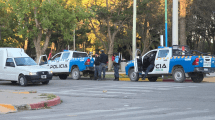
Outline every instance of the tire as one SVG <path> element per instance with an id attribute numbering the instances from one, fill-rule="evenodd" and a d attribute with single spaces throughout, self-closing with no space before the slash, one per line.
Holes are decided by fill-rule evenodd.
<path id="1" fill-rule="evenodd" d="M 16 81 L 11 81 L 12 84 L 16 84 L 18 82 Z"/>
<path id="2" fill-rule="evenodd" d="M 78 80 L 80 77 L 80 72 L 78 68 L 74 68 L 72 71 L 72 77 L 74 80 Z"/>
<path id="3" fill-rule="evenodd" d="M 19 80 L 19 84 L 22 86 L 27 86 L 27 81 L 24 75 L 20 75 L 18 79 Z"/>
<path id="4" fill-rule="evenodd" d="M 48 84 L 49 82 L 49 80 L 46 81 L 41 83 L 44 84 Z"/>
<path id="5" fill-rule="evenodd" d="M 156 82 L 156 81 L 158 77 L 150 77 L 147 79 L 151 82 Z"/>
<path id="6" fill-rule="evenodd" d="M 175 82 L 180 83 L 184 82 L 185 78 L 185 74 L 183 68 L 178 68 L 174 69 L 174 70 L 172 75 Z"/>
<path id="7" fill-rule="evenodd" d="M 135 82 L 137 82 L 139 79 L 139 74 L 134 72 L 134 69 L 133 68 L 129 70 L 129 75 L 130 81 Z"/>
<path id="8" fill-rule="evenodd" d="M 62 80 L 68 79 L 66 78 L 69 77 L 65 74 L 61 74 L 60 76 L 59 74 L 59 78 Z"/>
<path id="9" fill-rule="evenodd" d="M 196 76 L 195 77 L 191 77 L 191 78 L 194 83 L 199 83 L 203 81 L 204 77 L 205 76 L 201 73 L 196 73 Z"/>

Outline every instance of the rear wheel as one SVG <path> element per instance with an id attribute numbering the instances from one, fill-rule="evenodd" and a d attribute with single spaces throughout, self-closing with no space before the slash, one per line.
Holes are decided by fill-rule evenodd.
<path id="1" fill-rule="evenodd" d="M 196 83 L 199 83 L 203 81 L 204 77 L 205 76 L 201 73 L 196 73 L 196 76 L 195 77 L 191 77 L 192 81 Z"/>
<path id="2" fill-rule="evenodd" d="M 133 68 L 129 70 L 129 75 L 130 81 L 131 81 L 135 82 L 139 80 L 139 74 L 134 72 L 134 68 Z"/>
<path id="3" fill-rule="evenodd" d="M 44 84 L 48 84 L 49 82 L 49 80 L 46 81 L 41 83 Z"/>
<path id="4" fill-rule="evenodd" d="M 72 77 L 74 80 L 78 80 L 80 77 L 80 72 L 78 68 L 74 68 L 72 71 Z"/>
<path id="5" fill-rule="evenodd" d="M 175 70 L 174 68 L 173 74 L 174 75 L 172 75 L 175 82 L 180 83 L 184 82 L 185 78 L 185 74 L 183 68 L 176 68 Z"/>
<path id="6" fill-rule="evenodd" d="M 156 81 L 158 77 L 150 77 L 147 79 L 151 82 L 156 82 Z"/>
<path id="7" fill-rule="evenodd" d="M 19 78 L 19 84 L 22 86 L 27 86 L 27 81 L 24 75 L 20 75 Z"/>
<path id="8" fill-rule="evenodd" d="M 59 75 L 59 78 L 63 80 L 67 79 L 68 76 L 65 74 L 61 74 L 63 75 Z"/>

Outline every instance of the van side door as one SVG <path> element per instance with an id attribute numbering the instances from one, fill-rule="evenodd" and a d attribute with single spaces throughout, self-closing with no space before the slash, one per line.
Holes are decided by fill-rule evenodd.
<path id="1" fill-rule="evenodd" d="M 17 72 L 20 72 L 15 69 L 15 64 L 13 58 L 7 58 L 6 61 L 4 69 L 4 76 L 6 76 L 2 79 L 9 80 L 14 80 L 18 81 L 18 76 L 17 78 L 18 74 Z"/>

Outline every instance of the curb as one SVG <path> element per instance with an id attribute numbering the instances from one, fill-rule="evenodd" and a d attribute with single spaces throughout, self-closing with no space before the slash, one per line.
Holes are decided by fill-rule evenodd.
<path id="1" fill-rule="evenodd" d="M 12 113 L 17 111 L 17 108 L 14 106 L 10 104 L 0 104 L 0 114 Z"/>
<path id="2" fill-rule="evenodd" d="M 55 96 L 57 97 L 51 100 L 43 101 L 42 101 L 38 103 L 28 104 L 18 105 L 4 104 L 0 104 L 0 108 L 1 110 L 1 108 L 5 110 L 3 112 L 0 110 L 0 114 L 3 114 L 16 112 L 20 110 L 29 110 L 38 109 L 42 108 L 47 107 L 55 106 L 61 103 L 60 97 L 59 96 Z"/>
<path id="3" fill-rule="evenodd" d="M 51 100 L 46 101 L 42 101 L 38 103 L 30 104 L 29 103 L 30 109 L 37 109 L 45 107 L 49 107 L 57 105 L 61 103 L 60 97 L 58 95 L 57 97 Z"/>
<path id="4" fill-rule="evenodd" d="M 157 79 L 156 83 L 157 82 L 174 82 L 174 80 L 172 79 Z M 119 81 L 130 81 L 130 78 L 119 78 Z M 146 78 L 145 80 L 142 80 L 142 78 L 139 78 L 138 82 L 139 81 L 150 81 Z M 192 80 L 191 79 L 187 79 L 183 82 L 192 82 Z"/>

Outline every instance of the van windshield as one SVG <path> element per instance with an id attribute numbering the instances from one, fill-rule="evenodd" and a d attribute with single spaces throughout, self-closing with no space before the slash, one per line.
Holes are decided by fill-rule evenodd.
<path id="1" fill-rule="evenodd" d="M 17 66 L 26 66 L 37 65 L 37 64 L 32 58 L 28 57 L 22 57 L 20 58 L 14 58 L 15 61 Z"/>

